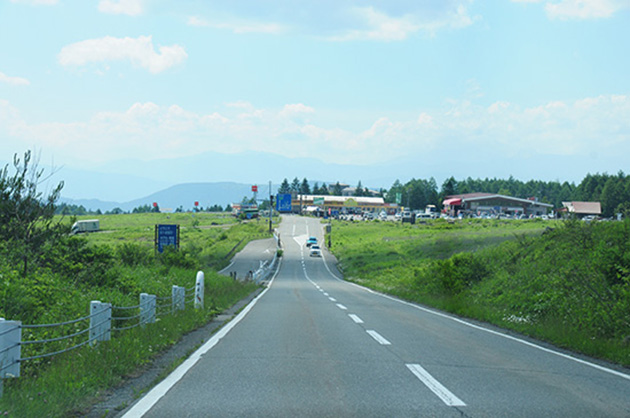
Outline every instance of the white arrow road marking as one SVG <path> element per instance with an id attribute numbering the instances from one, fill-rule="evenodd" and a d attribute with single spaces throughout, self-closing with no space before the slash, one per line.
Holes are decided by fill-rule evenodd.
<path id="1" fill-rule="evenodd" d="M 408 369 L 444 402 L 447 406 L 466 406 L 466 404 L 441 384 L 423 368 L 418 364 L 407 364 Z"/>
<path id="2" fill-rule="evenodd" d="M 388 340 L 383 337 L 377 332 L 373 330 L 366 330 L 367 333 L 378 342 L 382 345 L 391 345 L 391 344 Z"/>

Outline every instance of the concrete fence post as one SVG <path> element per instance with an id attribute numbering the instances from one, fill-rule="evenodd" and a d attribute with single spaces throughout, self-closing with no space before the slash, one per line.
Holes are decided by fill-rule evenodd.
<path id="1" fill-rule="evenodd" d="M 205 277 L 204 272 L 198 271 L 196 276 L 195 291 L 195 296 L 194 303 L 195 309 L 203 309 L 204 305 L 204 297 Z"/>
<path id="2" fill-rule="evenodd" d="M 8 321 L 0 317 L 0 397 L 2 397 L 3 391 L 3 379 L 13 377 L 15 378 L 20 376 L 21 340 L 21 321 Z"/>
<path id="3" fill-rule="evenodd" d="M 185 288 L 180 286 L 172 285 L 172 311 L 174 312 L 178 310 L 184 310 L 185 306 Z"/>
<path id="4" fill-rule="evenodd" d="M 91 301 L 90 308 L 90 331 L 89 333 L 90 345 L 95 345 L 97 341 L 109 341 L 111 338 L 111 322 L 112 314 L 111 303 L 102 303 L 99 301 Z"/>
<path id="5" fill-rule="evenodd" d="M 156 320 L 156 295 L 150 295 L 146 293 L 140 293 L 140 324 L 143 326 L 149 323 L 154 323 Z"/>

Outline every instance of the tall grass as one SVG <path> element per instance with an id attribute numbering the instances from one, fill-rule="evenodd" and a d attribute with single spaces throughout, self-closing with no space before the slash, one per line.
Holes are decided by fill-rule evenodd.
<path id="1" fill-rule="evenodd" d="M 82 409 L 101 393 L 149 361 L 158 353 L 179 340 L 182 335 L 206 323 L 215 315 L 253 291 L 257 285 L 237 281 L 218 275 L 215 271 L 228 263 L 230 252 L 243 247 L 249 240 L 266 236 L 268 225 L 264 222 L 241 222 L 212 214 L 172 214 L 170 219 L 163 214 L 99 215 L 102 232 L 61 239 L 43 253 L 39 269 L 24 277 L 0 259 L 0 317 L 19 320 L 26 324 L 56 323 L 87 316 L 90 300 L 98 300 L 118 306 L 138 305 L 140 292 L 170 297 L 172 285 L 193 288 L 197 270 L 205 271 L 205 310 L 187 310 L 172 317 L 162 317 L 158 323 L 127 331 L 115 332 L 111 341 L 97 344 L 96 348 L 83 347 L 59 356 L 25 362 L 21 368 L 22 377 L 5 381 L 5 394 L 0 400 L 0 414 L 6 412 L 12 416 L 66 416 Z M 153 231 L 155 223 L 181 223 L 180 251 L 167 250 L 159 255 L 153 249 Z M 37 340 L 70 335 L 86 324 L 76 326 L 38 330 L 24 330 L 23 338 Z M 73 345 L 78 341 L 69 341 L 23 347 L 22 357 L 57 351 Z"/>
<path id="2" fill-rule="evenodd" d="M 630 366 L 630 222 L 606 222 L 589 224 L 581 222 L 484 221 L 470 222 L 464 221 L 449 224 L 435 222 L 414 226 L 404 226 L 393 224 L 360 224 L 340 223 L 334 230 L 337 242 L 333 247 L 347 278 L 375 289 L 461 315 L 489 322 L 549 341 L 560 346 Z"/>

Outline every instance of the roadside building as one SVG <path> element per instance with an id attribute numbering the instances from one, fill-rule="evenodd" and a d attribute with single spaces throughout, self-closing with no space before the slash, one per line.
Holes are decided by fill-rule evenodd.
<path id="1" fill-rule="evenodd" d="M 537 201 L 535 198 L 525 199 L 489 193 L 470 193 L 464 194 L 447 196 L 443 202 L 444 209 L 443 212 L 454 217 L 461 214 L 467 216 L 473 215 L 477 216 L 490 215 L 531 216 L 539 216 L 546 215 L 553 209 L 553 205 Z"/>
<path id="2" fill-rule="evenodd" d="M 258 205 L 254 204 L 248 204 L 234 203 L 230 206 L 232 206 L 232 215 L 236 217 L 240 217 L 242 215 L 247 219 L 257 218 L 259 214 L 259 210 Z"/>
<path id="3" fill-rule="evenodd" d="M 600 202 L 591 202 L 573 201 L 571 202 L 562 202 L 563 206 L 561 210 L 563 212 L 573 214 L 580 218 L 583 218 L 587 216 L 601 216 L 601 206 Z"/>
<path id="4" fill-rule="evenodd" d="M 293 198 L 292 205 L 293 213 L 308 212 L 315 214 L 320 213 L 342 214 L 351 213 L 359 214 L 365 212 L 378 213 L 383 210 L 391 214 L 396 212 L 398 205 L 394 204 L 385 203 L 383 197 L 365 197 L 345 196 L 297 195 Z"/>

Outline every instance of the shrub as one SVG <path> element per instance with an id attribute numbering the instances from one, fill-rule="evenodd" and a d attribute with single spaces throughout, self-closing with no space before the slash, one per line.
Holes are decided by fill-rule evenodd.
<path id="1" fill-rule="evenodd" d="M 116 254 L 120 260 L 124 265 L 131 266 L 145 265 L 149 262 L 150 255 L 149 251 L 144 246 L 130 242 L 124 243 L 116 248 Z"/>

